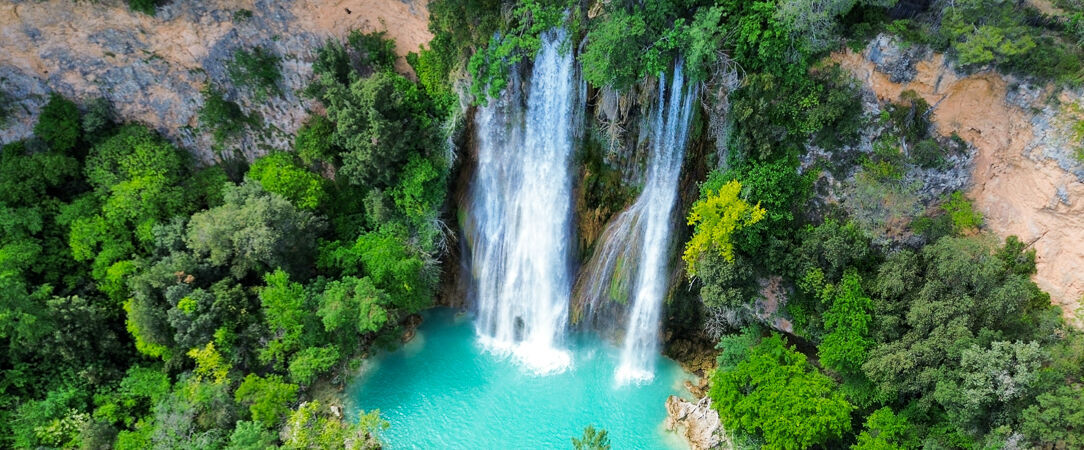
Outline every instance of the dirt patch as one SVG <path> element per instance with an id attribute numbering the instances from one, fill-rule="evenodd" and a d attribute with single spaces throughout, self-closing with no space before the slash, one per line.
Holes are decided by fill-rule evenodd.
<path id="1" fill-rule="evenodd" d="M 1034 280 L 1063 310 L 1067 318 L 1074 318 L 1084 291 L 1084 243 L 1084 186 L 1064 160 L 1051 155 L 1065 153 L 1053 143 L 1065 141 L 1067 130 L 1047 119 L 1057 107 L 1048 102 L 1052 88 L 1039 88 L 1020 94 L 1021 89 L 997 73 L 986 72 L 960 77 L 941 54 L 915 63 L 916 74 L 910 82 L 894 83 L 863 54 L 848 51 L 831 57 L 859 79 L 883 101 L 896 101 L 904 90 L 913 90 L 934 107 L 931 119 L 938 133 L 946 137 L 955 133 L 975 146 L 977 152 L 971 172 L 971 183 L 968 196 L 983 215 L 985 227 L 1000 236 L 1015 235 L 1035 248 L 1037 257 L 1037 273 Z M 1078 95 L 1063 92 L 1061 101 L 1070 101 Z"/>

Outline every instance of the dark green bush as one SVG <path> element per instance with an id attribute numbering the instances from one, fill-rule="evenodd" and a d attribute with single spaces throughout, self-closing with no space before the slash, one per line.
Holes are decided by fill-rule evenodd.
<path id="1" fill-rule="evenodd" d="M 131 10 L 141 12 L 148 15 L 155 16 L 157 5 L 158 7 L 162 0 L 128 0 L 128 5 Z"/>
<path id="2" fill-rule="evenodd" d="M 37 123 L 34 128 L 34 134 L 47 143 L 52 150 L 62 152 L 70 150 L 75 147 L 81 136 L 81 127 L 79 110 L 75 103 L 56 93 L 52 93 L 48 103 L 43 107 Z"/>
<path id="3" fill-rule="evenodd" d="M 911 148 L 910 155 L 913 162 L 919 166 L 926 169 L 937 168 L 942 168 L 945 164 L 945 160 L 943 156 L 944 152 L 935 139 L 923 139 L 916 144 Z"/>
<path id="4" fill-rule="evenodd" d="M 294 150 L 305 164 L 312 165 L 321 161 L 334 164 L 337 160 L 337 150 L 333 143 L 335 128 L 335 124 L 322 115 L 313 115 L 298 131 L 294 143 Z"/>
<path id="5" fill-rule="evenodd" d="M 387 33 L 383 31 L 364 33 L 357 30 L 352 30 L 348 36 L 347 41 L 353 50 L 358 54 L 361 65 L 370 67 L 374 70 L 389 70 L 393 69 L 396 58 L 395 47 L 395 42 L 387 37 Z"/>
<path id="6" fill-rule="evenodd" d="M 227 62 L 227 68 L 233 82 L 237 85 L 251 90 L 256 100 L 261 101 L 270 95 L 281 93 L 278 83 L 282 77 L 279 65 L 282 58 L 261 47 L 256 47 L 251 50 L 243 49 L 236 50 L 231 61 Z"/>
<path id="7" fill-rule="evenodd" d="M 243 112 L 237 103 L 227 100 L 220 91 L 208 85 L 202 92 L 204 104 L 199 113 L 200 124 L 203 129 L 211 132 L 216 145 L 222 145 L 229 139 L 239 136 L 244 129 L 252 121 Z"/>

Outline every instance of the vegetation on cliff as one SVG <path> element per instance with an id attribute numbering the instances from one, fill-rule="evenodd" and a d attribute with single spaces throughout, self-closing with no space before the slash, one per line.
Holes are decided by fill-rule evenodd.
<path id="1" fill-rule="evenodd" d="M 442 232 L 438 221 L 448 178 L 437 113 L 424 90 L 391 70 L 383 36 L 355 33 L 346 46 L 332 42 L 320 54 L 343 48 L 334 70 L 318 68 L 311 92 L 327 106 L 329 117 L 315 116 L 299 135 L 295 153 L 272 152 L 232 175 L 221 167 L 196 168 L 188 154 L 140 124 L 109 124 L 101 106 L 90 104 L 85 110 L 55 94 L 39 119 L 35 139 L 4 145 L 0 162 L 0 209 L 4 231 L 0 240 L 0 338 L 3 342 L 2 447 L 171 448 L 369 447 L 384 424 L 375 413 L 345 418 L 315 400 L 321 384 L 355 366 L 373 344 L 392 345 L 400 339 L 403 319 L 432 303 Z M 278 61 L 258 50 L 239 52 L 231 73 L 257 96 L 274 95 Z M 225 146 L 244 129 L 246 119 L 237 106 L 209 88 L 202 120 Z"/>
<path id="2" fill-rule="evenodd" d="M 321 396 L 376 346 L 395 346 L 407 317 L 432 305 L 447 238 L 442 216 L 451 168 L 444 122 L 470 101 L 481 104 L 504 88 L 518 64 L 531 58 L 544 31 L 564 24 L 591 92 L 633 93 L 683 57 L 692 82 L 726 87 L 723 97 L 704 96 L 704 103 L 726 101 L 725 134 L 693 133 L 700 140 L 720 139 L 721 161 L 698 160 L 711 168 L 688 212 L 685 269 L 696 302 L 672 305 L 722 350 L 709 394 L 727 429 L 745 446 L 775 448 L 930 448 L 1081 447 L 1084 439 L 1084 335 L 1066 325 L 1034 282 L 1035 254 L 1016 238 L 999 241 L 982 233 L 982 218 L 959 191 L 920 203 L 909 173 L 944 170 L 967 143 L 930 136 L 929 103 L 907 92 L 872 117 L 864 115 L 859 82 L 820 58 L 843 45 L 862 46 L 878 32 L 946 52 L 966 71 L 992 67 L 1031 79 L 1078 87 L 1084 80 L 1084 9 L 1078 0 L 1055 0 L 1063 14 L 1049 15 L 1019 1 L 765 0 L 616 0 L 599 3 L 563 0 L 435 0 L 430 3 L 432 42 L 409 57 L 418 81 L 394 72 L 394 45 L 379 33 L 351 33 L 344 42 L 330 40 L 316 53 L 308 96 L 323 106 L 299 129 L 292 149 L 273 149 L 249 165 L 219 150 L 223 165 L 197 168 L 188 153 L 139 123 L 114 123 L 108 102 L 76 103 L 52 93 L 30 139 L 3 145 L 0 157 L 0 447 L 364 448 L 374 446 L 383 422 L 376 411 L 345 418 Z M 205 88 L 199 120 L 221 150 L 261 125 L 213 85 Z M 280 94 L 280 57 L 258 48 L 237 50 L 228 70 L 233 82 L 258 101 Z M 616 212 L 632 190 L 593 141 L 584 146 L 591 169 L 586 200 Z M 853 190 L 843 203 L 817 203 L 827 180 L 847 180 Z M 588 428 L 574 446 L 606 447 L 606 433 Z M 153 15 L 158 1 L 130 0 L 131 8 Z M 768 279 L 779 279 L 783 296 L 763 294 Z"/>

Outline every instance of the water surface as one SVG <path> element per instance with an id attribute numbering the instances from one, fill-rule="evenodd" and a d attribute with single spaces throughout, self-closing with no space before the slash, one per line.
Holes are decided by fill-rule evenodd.
<path id="1" fill-rule="evenodd" d="M 613 374 L 618 364 L 619 349 L 588 334 L 570 335 L 571 367 L 561 373 L 538 375 L 516 363 L 514 358 L 503 357 L 484 351 L 478 340 L 471 318 L 447 309 L 429 311 L 415 339 L 398 351 L 382 354 L 367 361 L 360 374 L 347 390 L 353 411 L 379 409 L 392 426 L 381 436 L 388 448 L 470 449 L 571 449 L 571 437 L 580 435 L 588 424 L 608 430 L 614 449 L 665 449 L 686 447 L 680 436 L 665 431 L 662 424 L 666 416 L 665 398 L 681 391 L 683 381 L 689 377 L 677 364 L 667 358 L 658 358 L 654 379 L 650 383 L 616 386 Z"/>

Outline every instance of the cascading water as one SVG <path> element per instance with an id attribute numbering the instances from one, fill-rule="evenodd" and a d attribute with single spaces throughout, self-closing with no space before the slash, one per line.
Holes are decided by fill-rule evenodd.
<path id="1" fill-rule="evenodd" d="M 478 166 L 470 191 L 470 216 L 465 227 L 471 248 L 475 306 L 477 310 L 477 331 L 486 347 L 500 353 L 512 354 L 529 368 L 540 373 L 561 371 L 571 363 L 570 354 L 561 348 L 561 340 L 566 328 L 571 287 L 570 260 L 572 237 L 571 215 L 572 161 L 574 108 L 578 91 L 572 52 L 561 48 L 567 41 L 566 31 L 558 29 L 543 33 L 541 48 L 535 59 L 527 97 L 526 114 L 522 112 L 520 89 L 513 75 L 511 87 L 489 105 L 480 109 L 476 115 Z"/>
<path id="2" fill-rule="evenodd" d="M 668 98 L 665 75 L 660 75 L 657 104 L 652 121 L 651 155 L 644 189 L 635 203 L 623 214 L 631 214 L 633 218 L 623 218 L 641 229 L 639 258 L 637 258 L 636 280 L 632 294 L 620 364 L 615 375 L 619 384 L 653 379 L 658 342 L 660 313 L 668 284 L 668 257 L 671 241 L 674 207 L 677 197 L 677 189 L 696 92 L 695 87 L 685 88 L 681 61 L 675 67 Z"/>

